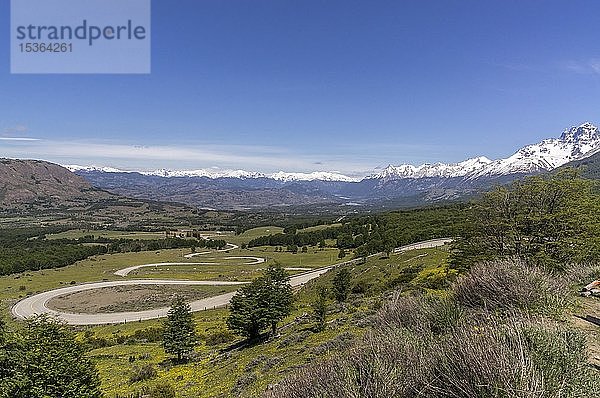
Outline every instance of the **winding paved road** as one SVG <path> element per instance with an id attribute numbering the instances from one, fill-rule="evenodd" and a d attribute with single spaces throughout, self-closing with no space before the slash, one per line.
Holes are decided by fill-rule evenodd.
<path id="1" fill-rule="evenodd" d="M 53 298 L 67 294 L 82 291 L 117 286 L 140 285 L 208 285 L 217 286 L 246 284 L 246 282 L 206 281 L 172 280 L 149 280 L 128 280 L 90 283 L 65 287 L 45 292 L 28 297 L 13 305 L 12 312 L 15 317 L 22 319 L 38 314 L 46 314 L 73 325 L 85 325 L 112 324 L 166 317 L 169 307 L 133 312 L 102 313 L 96 314 L 78 314 L 55 311 L 47 307 L 47 303 Z M 190 302 L 192 312 L 220 307 L 227 305 L 236 292 L 232 292 Z M 300 286 L 313 279 L 318 277 L 333 268 L 354 263 L 359 260 L 351 260 L 345 262 L 313 270 L 292 276 L 289 283 L 293 286 Z M 436 239 L 405 246 L 395 249 L 395 252 L 442 246 L 452 239 Z M 382 254 L 378 253 L 368 256 L 373 257 Z M 189 265 L 194 263 L 184 263 Z"/>
<path id="2" fill-rule="evenodd" d="M 125 277 L 131 272 L 138 269 L 142 268 L 151 267 L 168 266 L 195 265 L 224 265 L 223 263 L 215 262 L 168 262 L 164 263 L 155 263 L 138 265 L 125 268 L 114 272 L 115 275 Z M 231 257 L 225 257 L 224 260 L 239 259 L 245 259 L 254 260 L 251 262 L 247 262 L 241 264 L 243 265 L 254 265 L 264 263 L 266 260 L 260 257 L 244 256 L 233 256 Z M 202 253 L 192 253 L 195 254 L 207 254 L 211 252 L 204 252 Z"/>

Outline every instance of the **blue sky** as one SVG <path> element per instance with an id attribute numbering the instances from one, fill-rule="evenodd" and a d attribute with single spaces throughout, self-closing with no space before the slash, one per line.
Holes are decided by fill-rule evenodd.
<path id="1" fill-rule="evenodd" d="M 566 1 L 536 0 L 401 0 L 321 0 L 153 0 L 152 5 L 152 73 L 148 75 L 10 75 L 8 28 L 3 30 L 0 53 L 0 156 L 44 159 L 65 164 L 92 164 L 130 169 L 179 168 L 241 168 L 266 172 L 332 170 L 351 174 L 367 173 L 390 163 L 456 162 L 472 156 L 506 157 L 521 146 L 560 134 L 564 128 L 587 121 L 599 122 L 600 90 L 600 2 L 591 0 Z M 0 2 L 0 25 L 10 25 L 9 1 Z M 6 138 L 27 138 L 36 140 L 14 140 Z"/>

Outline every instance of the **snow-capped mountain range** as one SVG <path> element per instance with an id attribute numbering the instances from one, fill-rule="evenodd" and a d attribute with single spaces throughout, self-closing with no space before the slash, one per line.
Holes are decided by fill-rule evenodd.
<path id="1" fill-rule="evenodd" d="M 212 179 L 225 178 L 252 179 L 267 178 L 279 181 L 332 181 L 355 182 L 361 180 L 358 178 L 352 178 L 336 172 L 289 173 L 281 171 L 276 173 L 268 174 L 257 172 L 251 172 L 243 170 L 217 170 L 209 169 L 187 170 L 179 170 L 159 169 L 152 171 L 132 171 L 122 170 L 110 167 L 85 166 L 73 165 L 64 165 L 64 167 L 74 172 L 92 172 L 115 173 L 138 173 L 142 175 L 163 177 L 167 178 L 174 177 L 204 177 Z"/>
<path id="2" fill-rule="evenodd" d="M 241 170 L 204 169 L 183 171 L 161 169 L 153 171 L 125 171 L 107 167 L 65 166 L 70 170 L 85 178 L 96 187 L 134 198 L 153 199 L 181 202 L 201 207 L 246 209 L 260 207 L 330 203 L 343 205 L 349 203 L 356 204 L 389 203 L 413 205 L 431 201 L 451 200 L 474 194 L 495 184 L 509 182 L 522 177 L 552 170 L 574 160 L 584 159 L 600 151 L 600 130 L 590 122 L 567 129 L 559 138 L 546 139 L 536 144 L 525 146 L 507 158 L 492 160 L 482 156 L 451 164 L 437 163 L 417 166 L 406 164 L 396 166 L 391 165 L 380 171 L 363 178 L 355 178 L 335 172 L 289 173 L 283 171 L 271 174 Z"/>
<path id="3" fill-rule="evenodd" d="M 439 163 L 416 166 L 406 164 L 398 166 L 389 166 L 379 173 L 375 174 L 370 177 L 376 179 L 390 179 L 440 177 L 444 178 L 463 177 L 474 179 L 486 176 L 500 176 L 514 174 L 531 174 L 544 171 L 550 171 L 571 161 L 584 158 L 591 155 L 600 149 L 600 132 L 597 127 L 587 122 L 579 126 L 575 126 L 565 130 L 559 138 L 546 139 L 539 143 L 526 146 L 520 149 L 510 157 L 493 161 L 483 156 L 466 160 L 459 163 L 449 164 Z"/>
<path id="4" fill-rule="evenodd" d="M 445 178 L 464 177 L 469 179 L 516 174 L 531 174 L 554 169 L 573 160 L 581 159 L 600 150 L 600 130 L 594 125 L 588 122 L 569 128 L 558 138 L 547 139 L 537 144 L 525 146 L 508 158 L 492 160 L 482 156 L 451 164 L 442 163 L 424 164 L 417 166 L 406 164 L 395 166 L 391 164 L 380 172 L 372 174 L 365 178 L 387 180 L 396 179 Z M 206 177 L 211 179 L 226 178 L 252 179 L 265 178 L 286 182 L 293 181 L 325 181 L 358 182 L 362 179 L 335 172 L 290 173 L 281 171 L 270 174 L 240 170 L 219 170 L 209 169 L 187 170 L 176 170 L 160 169 L 152 171 L 129 171 L 108 167 L 65 165 L 67 169 L 75 172 L 136 173 L 149 176 L 170 177 Z"/>

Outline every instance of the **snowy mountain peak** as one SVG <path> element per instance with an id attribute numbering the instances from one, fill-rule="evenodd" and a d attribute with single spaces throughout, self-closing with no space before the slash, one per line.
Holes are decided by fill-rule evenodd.
<path id="1" fill-rule="evenodd" d="M 586 142 L 596 142 L 600 141 L 600 132 L 596 126 L 588 122 L 586 122 L 579 126 L 574 126 L 564 131 L 560 138 L 561 141 L 574 143 L 577 142 L 581 143 Z"/>
<path id="2" fill-rule="evenodd" d="M 515 174 L 533 174 L 554 169 L 574 160 L 586 157 L 600 151 L 600 130 L 591 123 L 587 122 L 578 126 L 574 126 L 564 131 L 560 138 L 553 138 L 544 140 L 539 143 L 525 146 L 509 157 L 492 161 L 485 157 L 472 158 L 462 162 L 451 164 L 436 163 L 417 166 L 405 164 L 398 166 L 390 165 L 379 173 L 369 177 L 379 179 L 413 179 L 431 177 L 449 178 L 456 177 L 463 177 L 469 180 L 485 177 L 490 177 Z"/>
<path id="3" fill-rule="evenodd" d="M 323 172 L 301 173 L 288 173 L 281 171 L 269 176 L 270 178 L 281 181 L 329 181 L 352 182 L 356 182 L 360 180 L 338 173 L 334 172 Z"/>
<path id="4" fill-rule="evenodd" d="M 94 171 L 108 173 L 128 173 L 128 171 L 126 171 L 110 167 L 88 166 L 72 165 L 64 165 L 62 166 L 72 172 L 83 171 L 92 172 Z"/>
<path id="5" fill-rule="evenodd" d="M 560 138 L 546 139 L 537 144 L 527 145 L 508 158 L 497 160 L 470 176 L 471 179 L 487 176 L 493 176 L 515 174 L 529 174 L 552 170 L 574 160 L 589 156 L 600 149 L 600 133 L 597 127 L 587 122 L 579 126 L 572 127 L 564 131 Z"/>
<path id="6" fill-rule="evenodd" d="M 444 178 L 463 177 L 475 171 L 492 162 L 491 160 L 482 156 L 473 158 L 457 163 L 448 164 L 440 163 L 429 164 L 427 163 L 419 166 L 415 166 L 408 164 L 403 164 L 398 166 L 390 165 L 380 172 L 369 177 L 372 179 L 400 179 L 405 178 L 409 179 L 441 177 Z"/>
<path id="7" fill-rule="evenodd" d="M 140 174 L 146 175 L 163 177 L 167 178 L 174 177 L 204 177 L 213 179 L 222 178 L 237 178 L 241 179 L 254 178 L 265 178 L 264 174 L 256 172 L 250 172 L 243 170 L 214 170 L 208 169 L 186 170 L 179 170 L 160 169 L 152 171 L 141 171 Z"/>

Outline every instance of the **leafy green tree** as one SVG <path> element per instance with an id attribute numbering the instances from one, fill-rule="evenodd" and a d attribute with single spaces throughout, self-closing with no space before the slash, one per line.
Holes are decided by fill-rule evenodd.
<path id="1" fill-rule="evenodd" d="M 396 246 L 396 242 L 394 238 L 391 236 L 386 236 L 386 237 L 383 242 L 383 250 L 385 253 L 388 258 L 390 255 L 394 250 Z"/>
<path id="2" fill-rule="evenodd" d="M 351 278 L 351 272 L 345 267 L 341 267 L 336 273 L 333 279 L 332 284 L 333 293 L 335 298 L 338 302 L 344 302 L 347 298 L 350 290 Z"/>
<path id="3" fill-rule="evenodd" d="M 312 305 L 313 312 L 313 316 L 315 323 L 315 330 L 319 332 L 325 330 L 326 326 L 327 304 L 328 294 L 327 289 L 321 288 L 315 301 Z"/>
<path id="4" fill-rule="evenodd" d="M 7 329 L 4 319 L 0 319 L 0 398 L 9 398 L 23 396 L 20 392 L 24 390 L 27 383 L 27 379 L 23 373 L 24 367 L 24 360 L 22 340 L 17 337 Z"/>
<path id="5" fill-rule="evenodd" d="M 342 258 L 346 257 L 346 251 L 344 249 L 340 249 L 338 255 L 338 259 L 344 259 Z"/>
<path id="6" fill-rule="evenodd" d="M 278 322 L 283 319 L 291 313 L 293 301 L 293 294 L 291 286 L 289 283 L 289 275 L 281 266 L 277 265 L 268 267 L 263 278 L 263 300 L 266 316 L 271 328 L 273 336 L 275 336 Z"/>
<path id="7" fill-rule="evenodd" d="M 256 279 L 251 283 L 242 287 L 230 301 L 230 313 L 226 323 L 231 331 L 251 339 L 256 339 L 265 328 L 270 327 L 275 336 L 278 322 L 291 313 L 293 297 L 288 274 L 278 265 L 271 266 L 266 270 L 264 275 Z"/>
<path id="8" fill-rule="evenodd" d="M 344 234 L 340 234 L 336 242 L 336 246 L 341 249 L 347 249 L 353 247 L 354 243 L 354 240 L 351 233 L 345 233 Z"/>
<path id="9" fill-rule="evenodd" d="M 197 341 L 197 337 L 190 307 L 188 303 L 186 303 L 182 297 L 177 296 L 173 302 L 163 325 L 163 349 L 168 353 L 177 356 L 177 361 L 180 362 L 192 353 Z"/>
<path id="10" fill-rule="evenodd" d="M 12 387 L 19 386 L 8 395 L 12 398 L 100 398 L 102 395 L 100 391 L 100 380 L 96 369 L 92 362 L 85 356 L 85 351 L 82 345 L 75 341 L 73 333 L 65 326 L 52 321 L 43 315 L 28 320 L 19 345 L 23 356 L 21 360 L 17 358 L 13 372 L 13 377 L 16 381 Z"/>
<path id="11" fill-rule="evenodd" d="M 571 170 L 567 169 L 555 175 L 533 177 L 505 186 L 499 187 L 485 195 L 475 206 L 473 220 L 463 237 L 456 245 L 457 251 L 452 259 L 455 265 L 466 267 L 475 262 L 498 256 L 516 256 L 535 263 L 560 269 L 569 263 L 589 261 L 598 257 L 599 240 L 597 215 L 598 211 L 598 198 L 593 192 L 594 182 L 581 179 Z"/>

